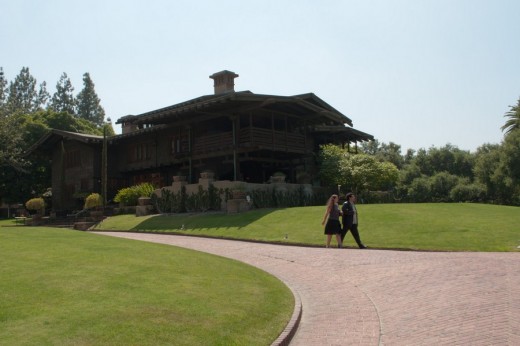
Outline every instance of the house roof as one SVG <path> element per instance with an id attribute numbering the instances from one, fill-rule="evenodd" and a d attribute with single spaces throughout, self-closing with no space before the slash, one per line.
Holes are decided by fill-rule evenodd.
<path id="1" fill-rule="evenodd" d="M 274 112 L 288 114 L 297 117 L 304 117 L 310 121 L 323 122 L 324 117 L 330 122 L 338 124 L 347 124 L 352 126 L 352 120 L 341 113 L 321 99 L 312 93 L 290 96 L 281 96 L 273 95 L 255 94 L 249 91 L 243 91 L 239 92 L 232 92 L 221 94 L 203 96 L 167 107 L 162 108 L 137 115 L 130 115 L 122 117 L 117 121 L 118 124 L 130 122 L 137 125 L 142 124 L 159 124 L 173 119 L 178 120 L 187 120 L 187 118 L 194 121 L 219 116 L 225 113 L 231 108 L 244 112 L 251 110 L 260 108 Z"/>
<path id="2" fill-rule="evenodd" d="M 29 148 L 26 150 L 25 154 L 28 155 L 37 149 L 44 151 L 51 150 L 55 144 L 63 139 L 67 139 L 79 141 L 85 143 L 95 144 L 102 143 L 103 136 L 94 135 L 71 132 L 55 129 L 51 129 L 43 136 Z"/>

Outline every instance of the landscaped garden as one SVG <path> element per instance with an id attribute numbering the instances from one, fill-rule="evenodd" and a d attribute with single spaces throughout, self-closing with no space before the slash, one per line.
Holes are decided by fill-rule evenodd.
<path id="1" fill-rule="evenodd" d="M 90 233 L 47 227 L 27 227 L 16 225 L 14 220 L 0 221 L 0 338 L 2 344 L 15 344 L 148 345 L 169 344 L 186 345 L 211 344 L 230 345 L 234 344 L 265 345 L 275 340 L 291 316 L 294 302 L 291 292 L 279 280 L 257 269 L 235 261 L 171 246 L 100 236 Z M 388 204 L 358 205 L 361 237 L 370 248 L 443 251 L 519 251 L 520 239 L 520 209 L 516 207 L 460 203 L 456 204 Z M 221 213 L 137 216 L 121 215 L 108 218 L 97 226 L 96 230 L 172 233 L 316 246 L 324 246 L 324 237 L 321 222 L 325 206 L 278 209 L 259 209 L 232 215 Z M 351 236 L 346 236 L 347 247 L 355 246 Z M 362 251 L 356 249 L 336 250 L 329 251 Z"/>

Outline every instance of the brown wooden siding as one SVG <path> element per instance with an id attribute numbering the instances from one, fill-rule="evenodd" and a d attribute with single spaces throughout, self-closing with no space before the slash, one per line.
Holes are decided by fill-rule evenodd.
<path id="1" fill-rule="evenodd" d="M 238 147 L 242 148 L 247 147 L 253 147 L 270 150 L 297 153 L 305 153 L 306 149 L 305 144 L 305 136 L 302 134 L 258 128 L 244 128 L 239 130 L 238 143 Z M 200 136 L 194 139 L 193 150 L 194 155 L 215 151 L 225 151 L 233 148 L 233 144 L 232 131 L 209 135 L 204 136 Z"/>

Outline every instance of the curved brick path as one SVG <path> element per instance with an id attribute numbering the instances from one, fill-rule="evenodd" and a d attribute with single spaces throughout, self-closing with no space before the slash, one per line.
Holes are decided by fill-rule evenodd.
<path id="1" fill-rule="evenodd" d="M 520 345 L 520 253 L 461 253 L 411 252 L 380 250 L 332 249 L 285 246 L 193 237 L 149 234 L 105 232 L 101 234 L 174 245 L 232 258 L 258 267 L 278 277 L 299 294 L 303 307 L 302 320 L 290 345 Z"/>

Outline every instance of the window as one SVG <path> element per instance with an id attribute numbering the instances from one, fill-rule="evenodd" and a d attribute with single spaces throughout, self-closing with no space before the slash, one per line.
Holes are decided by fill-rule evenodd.
<path id="1" fill-rule="evenodd" d="M 143 161 L 150 160 L 152 156 L 153 144 L 151 143 L 139 143 L 130 147 L 129 154 L 129 162 L 138 162 Z"/>
<path id="2" fill-rule="evenodd" d="M 171 155 L 175 156 L 176 154 L 185 153 L 189 152 L 189 143 L 188 136 L 186 135 L 177 135 L 173 137 L 172 136 L 170 143 L 170 145 Z"/>

